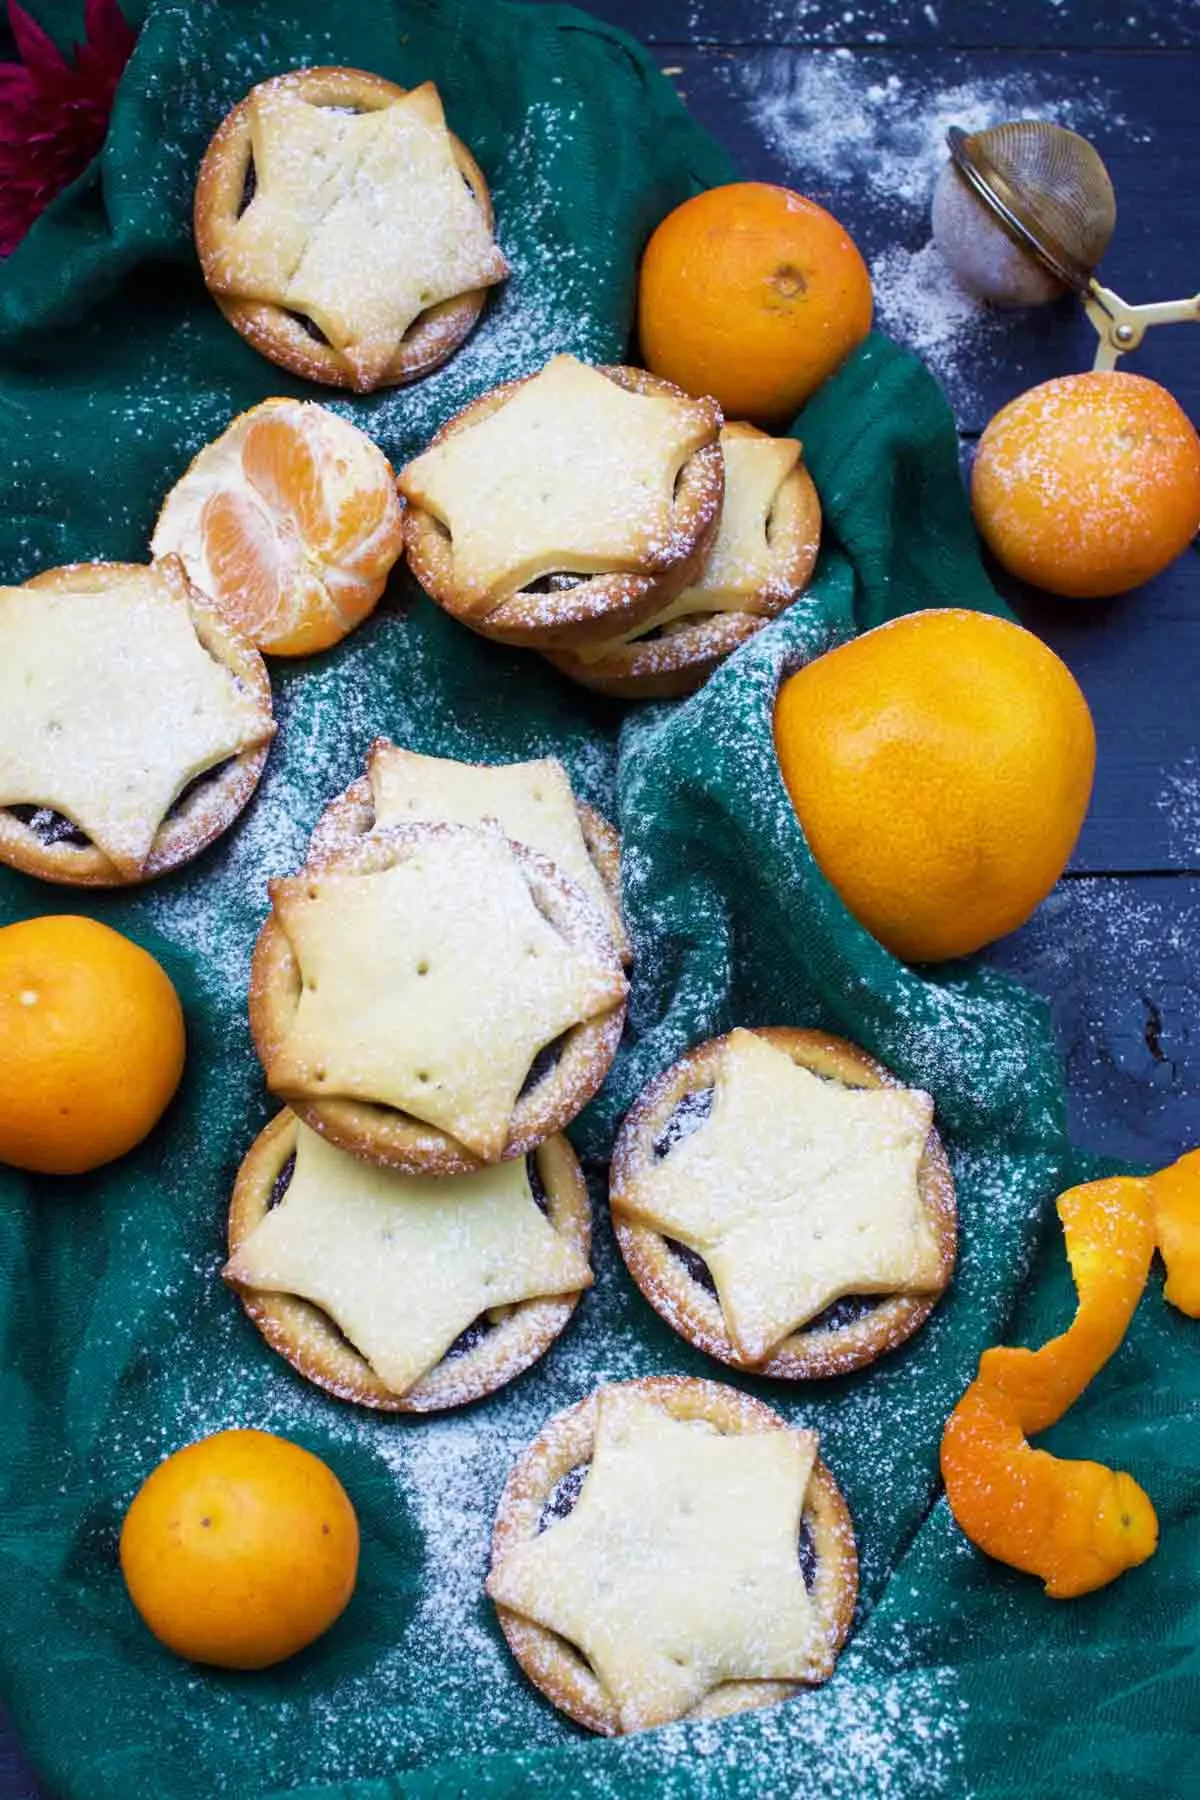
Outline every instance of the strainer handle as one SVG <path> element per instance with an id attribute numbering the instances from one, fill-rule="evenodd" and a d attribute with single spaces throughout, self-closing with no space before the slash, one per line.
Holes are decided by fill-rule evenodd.
<path id="1" fill-rule="evenodd" d="M 1096 371 L 1115 369 L 1119 357 L 1137 348 L 1149 327 L 1161 324 L 1200 322 L 1200 293 L 1180 300 L 1133 305 L 1092 278 L 1084 307 L 1100 339 L 1093 367 Z"/>

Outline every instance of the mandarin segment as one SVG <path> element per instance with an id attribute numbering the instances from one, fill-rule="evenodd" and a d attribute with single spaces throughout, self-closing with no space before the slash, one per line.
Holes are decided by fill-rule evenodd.
<path id="1" fill-rule="evenodd" d="M 312 402 L 270 400 L 242 415 L 199 455 L 165 501 L 153 539 L 156 555 L 172 549 L 182 557 L 192 580 L 267 653 L 301 656 L 332 647 L 374 609 L 403 545 L 403 517 L 390 466 L 375 444 L 354 425 Z"/>
<path id="2" fill-rule="evenodd" d="M 992 552 L 1008 571 L 1033 585 L 1066 597 L 1091 598 L 1113 596 L 1150 580 L 1174 561 L 1200 529 L 1200 437 L 1173 397 L 1157 383 L 1122 370 L 1087 372 L 1051 380 L 1019 396 L 992 419 L 981 439 L 972 479 L 972 500 L 978 527 Z"/>

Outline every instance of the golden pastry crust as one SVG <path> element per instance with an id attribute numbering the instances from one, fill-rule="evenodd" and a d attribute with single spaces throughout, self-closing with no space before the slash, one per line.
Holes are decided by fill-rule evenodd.
<path id="1" fill-rule="evenodd" d="M 680 472 L 675 493 L 673 528 L 668 546 L 648 556 L 644 570 L 564 578 L 559 588 L 550 576 L 545 591 L 521 590 L 504 599 L 484 617 L 465 616 L 454 574 L 450 533 L 432 513 L 410 500 L 406 517 L 405 548 L 410 568 L 433 601 L 481 634 L 512 645 L 539 649 L 591 642 L 629 630 L 668 602 L 695 578 L 716 536 L 724 487 L 723 457 L 717 439 L 721 416 L 713 401 L 713 439 L 691 455 Z M 492 389 L 449 420 L 431 441 L 430 449 L 498 412 L 534 375 Z M 631 393 L 688 400 L 674 384 L 634 367 L 611 365 L 597 371 Z"/>
<path id="2" fill-rule="evenodd" d="M 94 842 L 43 842 L 31 826 L 6 807 L 0 807 L 0 862 L 37 878 L 62 885 L 95 888 L 137 885 L 189 862 L 231 826 L 255 792 L 268 756 L 271 736 L 243 750 L 210 775 L 200 778 L 162 821 L 142 868 L 135 874 L 123 873 Z M 169 555 L 154 565 L 165 580 L 185 597 L 198 641 L 213 659 L 232 673 L 254 701 L 270 714 L 272 702 L 270 683 L 264 660 L 249 640 L 231 624 L 188 582 L 179 558 Z M 133 575 L 144 574 L 144 565 L 93 562 L 67 565 L 44 572 L 24 584 L 27 588 L 64 593 L 118 587 Z"/>
<path id="3" fill-rule="evenodd" d="M 457 1139 L 390 1106 L 337 1097 L 315 1100 L 272 1088 L 308 1126 L 348 1153 L 413 1174 L 458 1175 L 487 1166 Z M 568 1030 L 559 1041 L 557 1062 L 518 1099 L 500 1161 L 527 1154 L 569 1124 L 600 1087 L 614 1058 L 625 1020 L 625 997 L 607 1011 Z M 273 912 L 263 924 L 253 953 L 249 1003 L 251 1033 L 269 1082 L 301 994 L 300 967 L 287 935 Z M 571 944 L 590 944 L 618 964 L 606 922 L 549 861 L 522 845 L 510 845 L 540 910 Z M 319 864 L 320 869 L 365 874 L 388 868 L 403 855 L 441 835 L 460 833 L 466 828 L 444 825 L 397 826 L 363 839 Z"/>
<path id="4" fill-rule="evenodd" d="M 808 1486 L 803 1516 L 812 1544 L 815 1565 L 810 1593 L 824 1628 L 827 1661 L 808 1684 L 768 1680 L 727 1682 L 715 1688 L 686 1718 L 714 1718 L 787 1700 L 807 1686 L 827 1680 L 850 1630 L 857 1598 L 858 1565 L 853 1526 L 845 1500 L 827 1467 L 818 1459 Z M 511 1471 L 499 1504 L 492 1539 L 493 1568 L 515 1547 L 535 1537 L 548 1503 L 564 1476 L 588 1463 L 595 1443 L 596 1393 L 551 1418 Z M 497 1603 L 497 1614 L 508 1645 L 529 1680 L 561 1711 L 594 1732 L 613 1736 L 621 1731 L 617 1711 L 588 1664 L 556 1633 Z M 786 1428 L 786 1421 L 760 1401 L 720 1384 L 692 1377 L 667 1376 L 641 1379 L 621 1385 L 641 1392 L 677 1418 L 705 1420 L 726 1435 Z"/>
<path id="5" fill-rule="evenodd" d="M 623 1122 L 613 1153 L 610 1175 L 610 1199 L 615 1235 L 630 1274 L 650 1304 L 683 1338 L 718 1360 L 747 1371 L 786 1380 L 825 1378 L 861 1368 L 906 1341 L 924 1324 L 950 1281 L 956 1257 L 957 1217 L 953 1178 L 941 1139 L 932 1128 L 918 1171 L 918 1189 L 941 1256 L 941 1287 L 931 1294 L 886 1296 L 849 1323 L 794 1331 L 766 1360 L 756 1365 L 740 1358 L 730 1340 L 718 1297 L 692 1275 L 664 1236 L 622 1211 L 623 1197 L 647 1165 L 681 1100 L 713 1088 L 727 1038 L 701 1043 L 648 1085 Z M 847 1041 L 812 1030 L 756 1027 L 753 1033 L 806 1069 L 852 1087 L 903 1087 L 884 1066 Z"/>
<path id="6" fill-rule="evenodd" d="M 375 805 L 369 776 L 363 775 L 327 804 L 316 822 L 305 859 L 305 867 L 319 867 L 369 835 L 375 829 Z M 614 921 L 614 940 L 623 965 L 629 966 L 633 956 L 621 909 L 620 837 L 614 827 L 587 803 L 576 799 L 575 804 L 587 852 L 599 875 L 610 902 Z M 368 754 L 368 762 L 377 745 L 387 740 L 376 740 Z"/>
<path id="7" fill-rule="evenodd" d="M 255 97 L 285 87 L 313 105 L 373 111 L 392 105 L 410 91 L 366 71 L 342 67 L 315 67 L 287 73 L 257 85 L 223 120 L 208 147 L 200 167 L 194 198 L 194 236 L 204 278 L 227 320 L 258 351 L 274 363 L 314 382 L 358 391 L 407 384 L 426 376 L 447 360 L 468 337 L 486 304 L 486 286 L 430 306 L 411 326 L 380 379 L 363 387 L 341 352 L 306 328 L 300 317 L 280 305 L 215 292 L 210 279 L 222 232 L 240 215 L 251 156 L 251 107 Z M 450 133 L 454 160 L 490 231 L 495 223 L 490 193 L 482 171 L 466 146 Z"/>
<path id="8" fill-rule="evenodd" d="M 305 1378 L 341 1400 L 387 1412 L 426 1413 L 464 1406 L 504 1386 L 540 1358 L 565 1328 L 581 1297 L 579 1292 L 524 1301 L 505 1308 L 476 1345 L 446 1357 L 402 1395 L 387 1387 L 320 1306 L 295 1296 L 254 1290 L 231 1280 L 249 1316 L 269 1345 Z M 228 1246 L 231 1258 L 271 1209 L 276 1184 L 296 1150 L 297 1116 L 286 1107 L 259 1134 L 239 1169 L 229 1211 Z M 559 1134 L 533 1151 L 554 1228 L 586 1259 L 590 1250 L 591 1216 L 586 1186 L 577 1160 L 567 1140 Z"/>
<path id="9" fill-rule="evenodd" d="M 667 622 L 657 635 L 615 645 L 601 657 L 585 659 L 567 649 L 545 651 L 548 660 L 562 673 L 586 688 L 618 698 L 643 699 L 674 698 L 696 691 L 722 662 L 801 596 L 809 585 L 819 549 L 822 513 L 817 492 L 803 462 L 782 483 L 771 510 L 769 532 L 775 560 L 770 578 L 747 601 L 745 610 L 687 614 Z M 723 426 L 722 438 L 765 436 L 749 425 L 734 423 Z"/>

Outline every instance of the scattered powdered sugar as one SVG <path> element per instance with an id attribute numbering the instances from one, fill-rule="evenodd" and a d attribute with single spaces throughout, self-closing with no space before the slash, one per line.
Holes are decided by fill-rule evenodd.
<path id="1" fill-rule="evenodd" d="M 938 175 L 947 158 L 946 131 L 953 124 L 972 132 L 1014 118 L 1048 118 L 1082 133 L 1147 141 L 1112 105 L 1111 97 L 1095 78 L 1072 72 L 1069 87 L 1056 64 L 1056 86 L 1032 70 L 938 80 L 923 66 L 905 58 L 903 74 L 877 54 L 857 55 L 847 50 L 801 54 L 780 49 L 730 64 L 729 80 L 748 101 L 752 122 L 795 185 L 841 216 L 855 220 L 855 235 L 870 264 L 879 325 L 923 356 L 947 388 L 952 402 L 961 410 L 968 407 L 977 371 L 992 357 L 1006 328 L 1001 318 L 959 285 L 929 238 L 929 209 Z"/>
<path id="2" fill-rule="evenodd" d="M 1171 855 L 1193 868 L 1200 867 L 1200 755 L 1189 755 L 1173 769 L 1164 772 L 1163 788 L 1153 804 L 1165 817 Z"/>

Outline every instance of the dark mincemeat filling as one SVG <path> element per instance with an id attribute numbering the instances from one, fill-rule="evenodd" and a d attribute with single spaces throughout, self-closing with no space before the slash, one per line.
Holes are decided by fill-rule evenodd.
<path id="1" fill-rule="evenodd" d="M 275 1179 L 268 1201 L 268 1210 L 272 1210 L 280 1204 L 293 1178 L 296 1164 L 296 1155 L 294 1150 L 286 1159 Z"/>
<path id="2" fill-rule="evenodd" d="M 527 584 L 523 591 L 530 594 L 547 594 L 568 591 L 580 585 L 593 577 L 562 572 L 549 574 Z"/>
<path id="3" fill-rule="evenodd" d="M 660 1135 L 654 1142 L 652 1147 L 655 1160 L 662 1160 L 681 1142 L 695 1131 L 711 1113 L 715 1097 L 715 1089 L 711 1087 L 694 1092 L 685 1093 L 669 1117 Z"/>
<path id="4" fill-rule="evenodd" d="M 518 1096 L 518 1102 L 525 1098 L 549 1076 L 557 1066 L 565 1047 L 568 1034 L 562 1034 L 538 1052 L 533 1061 Z"/>
<path id="5" fill-rule="evenodd" d="M 585 1463 L 576 1465 L 560 1478 L 546 1500 L 538 1520 L 537 1531 L 540 1535 L 552 1524 L 567 1517 L 578 1502 L 590 1465 Z M 798 1559 L 806 1588 L 811 1591 L 815 1581 L 817 1560 L 816 1547 L 808 1516 L 803 1515 L 797 1548 Z"/>
<path id="6" fill-rule="evenodd" d="M 309 337 L 319 344 L 328 345 L 330 341 L 318 324 L 310 316 L 305 313 L 289 309 L 285 309 L 290 317 L 300 325 Z"/>
<path id="7" fill-rule="evenodd" d="M 254 198 L 257 188 L 257 178 L 255 161 L 252 153 L 248 160 L 243 181 L 243 188 L 237 212 L 239 218 L 245 213 Z"/>

